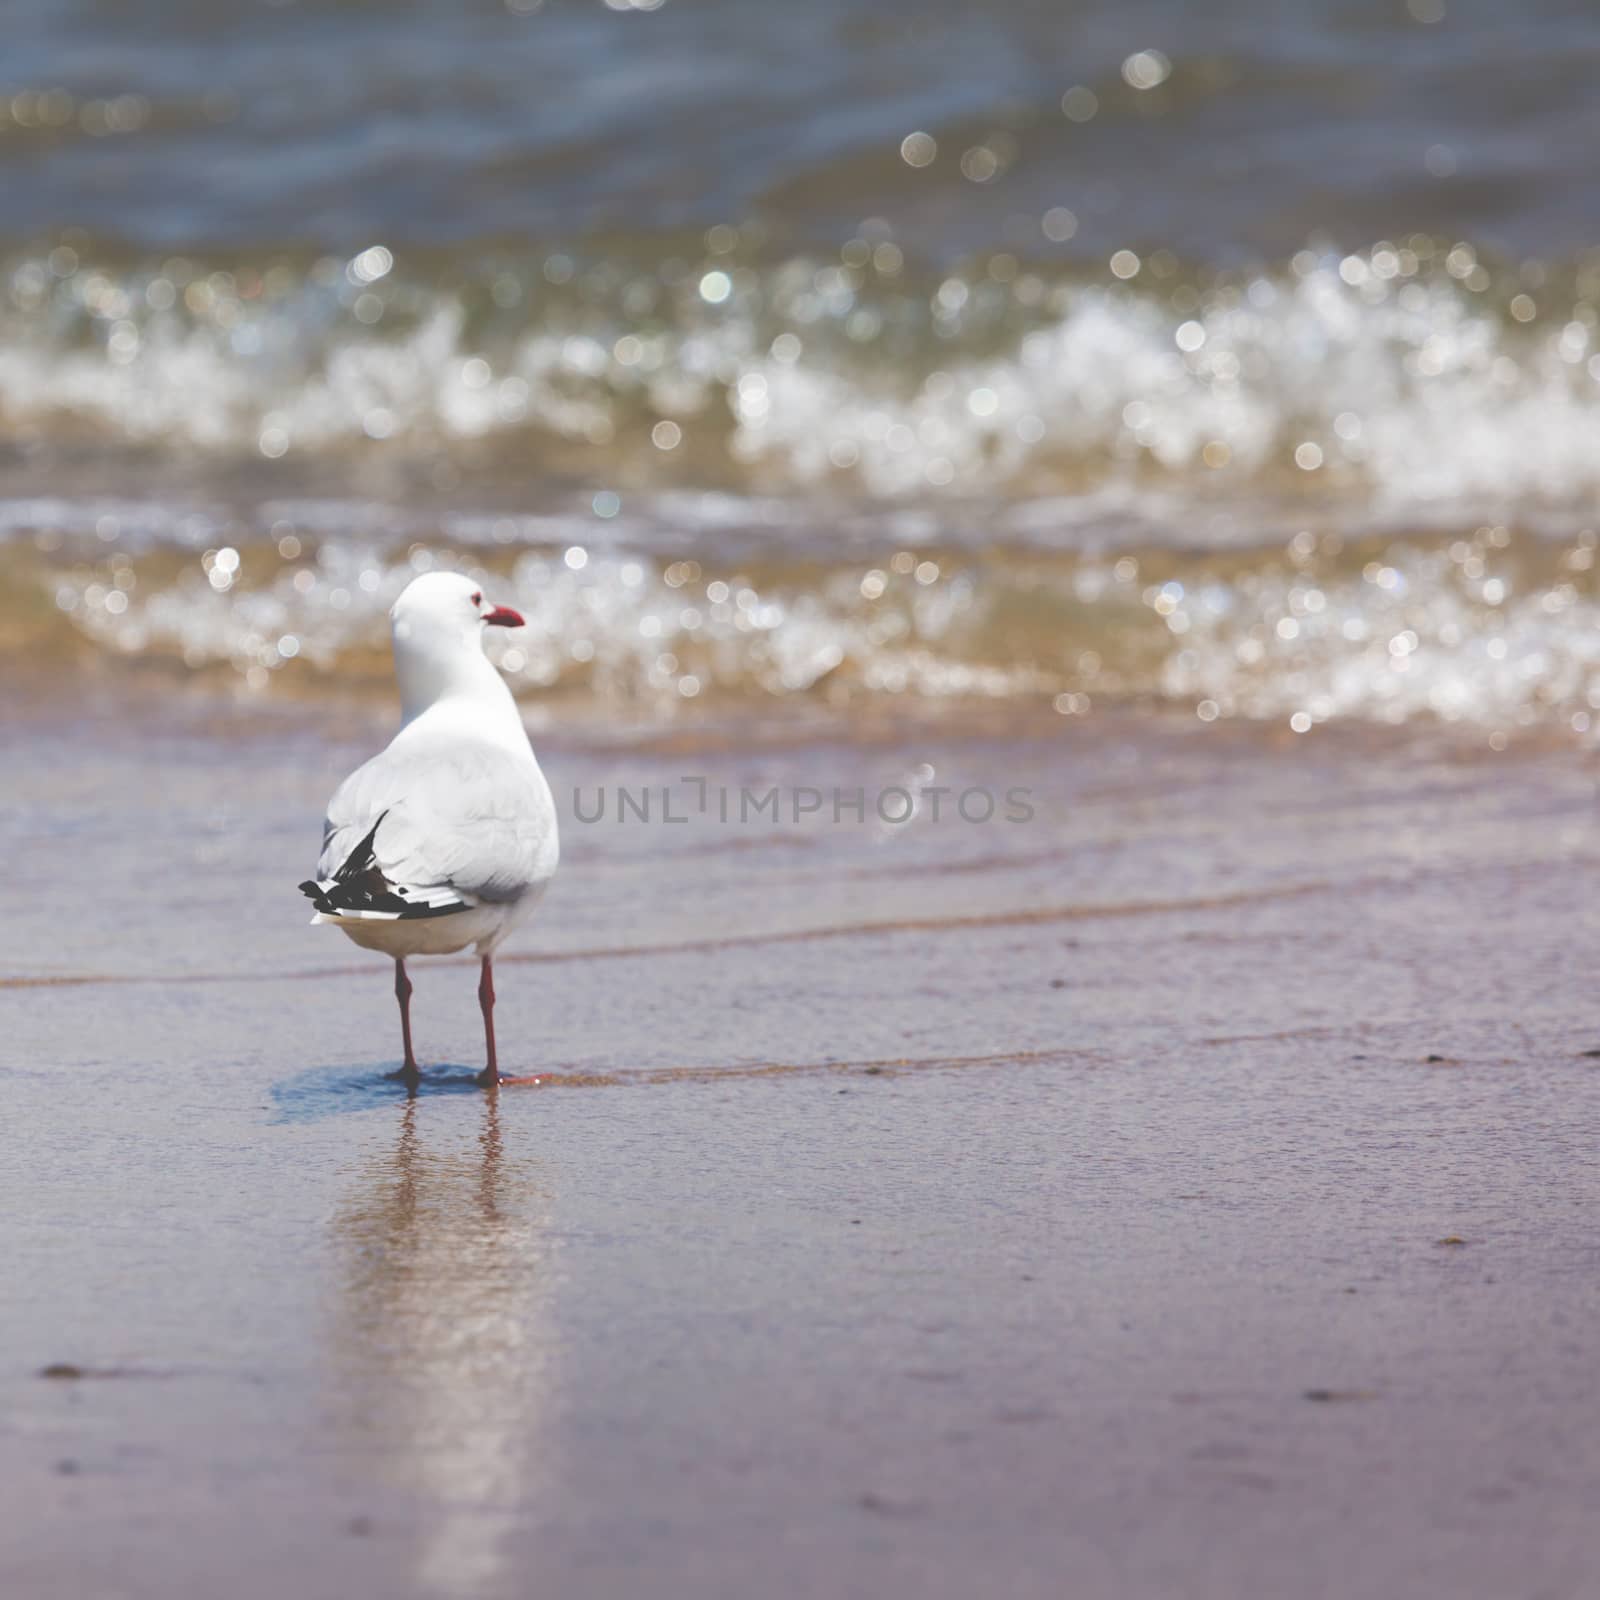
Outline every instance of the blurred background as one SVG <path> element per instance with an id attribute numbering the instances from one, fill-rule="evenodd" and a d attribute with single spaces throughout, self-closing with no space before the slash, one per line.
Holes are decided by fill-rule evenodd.
<path id="1" fill-rule="evenodd" d="M 512 680 L 552 711 L 656 721 L 722 710 L 1016 708 L 1082 718 L 1116 706 L 1307 732 L 1328 721 L 1456 723 L 1500 748 L 1521 730 L 1583 739 L 1600 699 L 1594 500 L 1600 481 L 1600 14 L 1579 0 L 1022 0 L 783 4 L 781 0 L 9 0 L 0 84 L 0 664 L 23 696 L 192 685 L 273 705 L 387 690 L 385 608 L 411 574 L 437 563 L 493 572 L 533 625 L 499 647 Z"/>

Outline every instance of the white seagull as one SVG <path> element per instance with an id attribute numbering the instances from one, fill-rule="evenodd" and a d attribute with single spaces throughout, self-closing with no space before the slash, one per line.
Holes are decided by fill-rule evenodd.
<path id="1" fill-rule="evenodd" d="M 390 612 L 395 669 L 402 702 L 402 726 L 387 748 L 348 776 L 329 802 L 316 877 L 299 885 L 317 907 L 312 923 L 334 923 L 359 945 L 393 956 L 405 1058 L 401 1076 L 413 1086 L 419 1077 L 410 1028 L 408 956 L 455 953 L 472 944 L 481 958 L 480 995 L 488 1060 L 479 1082 L 497 1084 L 492 953 L 509 932 L 532 912 L 557 868 L 559 852 L 556 808 L 507 685 L 482 651 L 484 626 L 523 627 L 520 613 L 488 603 L 470 578 L 434 572 L 412 580 Z"/>

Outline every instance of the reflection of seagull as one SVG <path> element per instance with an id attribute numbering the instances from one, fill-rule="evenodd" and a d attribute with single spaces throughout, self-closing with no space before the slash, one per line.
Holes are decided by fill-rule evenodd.
<path id="1" fill-rule="evenodd" d="M 514 1534 L 551 1466 L 543 1428 L 552 1378 L 549 1303 L 554 1284 L 547 1211 L 538 1168 L 516 1144 L 507 1153 L 500 1134 L 498 1096 L 487 1096 L 480 1128 L 452 1119 L 419 1130 L 416 1099 L 402 1105 L 395 1147 L 373 1156 L 331 1221 L 340 1270 L 331 1310 L 329 1402 L 343 1435 L 342 1448 L 403 1495 L 407 1528 L 417 1542 L 418 1588 L 455 1600 L 505 1593 L 506 1541 Z"/>
<path id="2" fill-rule="evenodd" d="M 313 922 L 335 922 L 354 942 L 393 956 L 405 1055 L 402 1075 L 413 1084 L 419 1076 L 410 1032 L 408 955 L 454 953 L 472 944 L 481 958 L 480 995 L 488 1059 L 480 1082 L 498 1082 L 493 1010 L 492 952 L 513 927 L 532 911 L 558 865 L 557 819 L 551 791 L 535 759 L 509 688 L 481 650 L 483 626 L 523 626 L 522 616 L 508 608 L 490 606 L 469 578 L 437 572 L 416 578 L 391 609 L 394 656 L 404 723 L 388 748 L 351 774 L 330 800 L 316 878 L 299 885 L 317 907 Z"/>

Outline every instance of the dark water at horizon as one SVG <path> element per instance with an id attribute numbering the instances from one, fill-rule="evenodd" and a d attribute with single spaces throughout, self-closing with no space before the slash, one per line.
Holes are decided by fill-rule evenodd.
<path id="1" fill-rule="evenodd" d="M 776 0 L 659 0 L 649 8 L 587 0 L 293 0 L 214 7 L 191 0 L 11 0 L 0 89 L 11 103 L 0 122 L 7 236 L 30 238 L 70 225 L 150 251 L 540 242 L 544 245 L 760 221 L 788 247 L 837 247 L 868 217 L 881 217 L 919 258 L 939 263 L 1002 247 L 1097 263 L 1118 246 L 1163 248 L 1214 266 L 1279 260 L 1319 235 L 1347 249 L 1413 231 L 1451 234 L 1505 254 L 1560 257 L 1593 244 L 1600 180 L 1592 156 L 1600 129 L 1600 13 L 1572 0 L 1538 0 L 1511 9 L 1492 0 L 1130 0 L 783 4 Z M 1037 220 L 1053 206 L 1073 209 L 1078 232 L 1051 250 Z M 936 140 L 938 154 L 918 168 L 899 158 L 902 139 L 919 130 Z"/>
<path id="2" fill-rule="evenodd" d="M 530 684 L 675 705 L 707 693 L 1049 697 L 1072 714 L 1104 698 L 1175 703 L 1210 717 L 1443 717 L 1501 730 L 1532 721 L 1588 732 L 1595 617 L 1591 527 L 1600 480 L 1600 12 L 1551 0 L 1511 10 L 1479 0 L 842 6 L 671 0 L 653 7 L 568 3 L 49 4 L 12 0 L 0 90 L 0 537 L 13 543 L 0 650 L 113 651 L 223 670 L 256 687 L 364 660 L 394 589 L 420 561 L 477 562 L 501 574 L 542 621 L 509 662 Z"/>

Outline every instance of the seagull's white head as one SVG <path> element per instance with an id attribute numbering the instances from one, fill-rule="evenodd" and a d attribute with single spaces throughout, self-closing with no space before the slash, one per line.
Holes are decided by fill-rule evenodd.
<path id="1" fill-rule="evenodd" d="M 485 626 L 522 627 L 525 619 L 513 609 L 491 603 L 477 583 L 461 574 L 434 572 L 415 578 L 395 601 L 390 613 L 394 655 L 405 715 L 408 720 L 446 694 L 484 692 L 486 685 L 502 683 L 482 652 L 482 637 Z"/>

